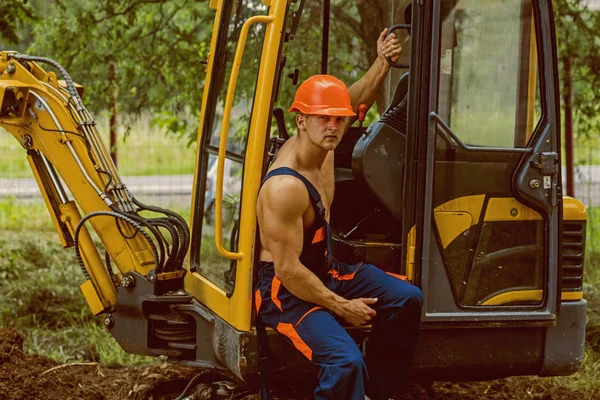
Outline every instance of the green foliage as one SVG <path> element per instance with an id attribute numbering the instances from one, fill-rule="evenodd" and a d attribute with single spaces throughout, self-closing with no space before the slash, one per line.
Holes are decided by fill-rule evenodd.
<path id="1" fill-rule="evenodd" d="M 99 111 L 110 107 L 114 95 L 120 112 L 135 113 L 149 109 L 159 113 L 157 117 L 173 115 L 189 110 L 199 110 L 203 90 L 204 70 L 202 63 L 206 60 L 214 12 L 208 8 L 206 3 L 192 0 L 110 0 L 78 2 L 59 0 L 52 4 L 35 28 L 35 40 L 28 53 L 50 57 L 62 64 L 70 73 L 73 79 L 86 87 L 85 103 L 93 110 Z M 195 134 L 198 126 L 182 124 L 176 125 L 170 124 L 165 127 L 175 129 L 177 133 Z M 116 75 L 111 73 L 112 68 L 116 68 Z"/>
<path id="2" fill-rule="evenodd" d="M 31 5 L 27 4 L 27 0 L 0 1 L 0 48 L 4 40 L 11 44 L 15 44 L 19 42 L 19 29 L 23 27 L 24 24 L 33 22 L 35 19 L 35 14 Z"/>
<path id="3" fill-rule="evenodd" d="M 554 0 L 554 5 L 560 68 L 561 91 L 564 92 L 566 83 L 569 79 L 566 64 L 570 64 L 573 83 L 573 107 L 575 111 L 574 120 L 574 129 L 580 139 L 598 138 L 600 131 L 600 90 L 600 69 L 596 66 L 600 65 L 600 41 L 598 34 L 600 27 L 600 13 L 592 11 L 587 8 L 587 1 L 581 0 Z"/>
<path id="4" fill-rule="evenodd" d="M 83 275 L 75 259 L 74 251 L 61 248 L 55 235 L 41 232 L 14 232 L 0 231 L 0 326 L 14 327 L 25 333 L 27 337 L 26 348 L 32 352 L 52 357 L 59 362 L 82 361 L 100 361 L 107 364 L 126 364 L 147 362 L 149 358 L 125 354 L 103 326 L 101 318 L 92 316 L 85 300 L 79 289 L 79 284 L 83 283 Z"/>
<path id="5" fill-rule="evenodd" d="M 39 231 L 46 232 L 55 230 L 50 216 L 44 203 L 39 201 L 32 203 L 28 203 L 22 200 L 17 200 L 15 197 L 11 196 L 5 199 L 0 199 L 0 230 L 21 231 Z"/>

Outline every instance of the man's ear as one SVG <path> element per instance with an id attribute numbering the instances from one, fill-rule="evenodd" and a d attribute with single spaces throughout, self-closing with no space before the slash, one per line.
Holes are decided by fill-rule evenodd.
<path id="1" fill-rule="evenodd" d="M 305 130 L 306 126 L 305 127 L 306 121 L 306 116 L 301 113 L 297 113 L 296 116 L 296 123 L 299 130 Z"/>

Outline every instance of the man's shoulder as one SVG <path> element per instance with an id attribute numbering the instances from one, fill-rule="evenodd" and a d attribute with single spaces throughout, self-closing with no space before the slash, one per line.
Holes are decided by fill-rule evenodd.
<path id="1" fill-rule="evenodd" d="M 305 184 L 301 180 L 294 176 L 290 175 L 277 175 L 271 177 L 265 181 L 261 190 L 261 194 L 265 193 L 266 195 L 289 196 L 299 196 L 304 193 L 308 194 Z"/>
<path id="2" fill-rule="evenodd" d="M 288 215 L 303 214 L 310 205 L 310 201 L 307 189 L 302 181 L 295 177 L 290 175 L 278 175 L 270 178 L 264 183 L 259 194 L 258 202 L 260 206 L 275 214 L 284 214 Z"/>

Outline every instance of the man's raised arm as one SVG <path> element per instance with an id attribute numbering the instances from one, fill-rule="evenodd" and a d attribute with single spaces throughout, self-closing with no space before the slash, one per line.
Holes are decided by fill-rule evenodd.
<path id="1" fill-rule="evenodd" d="M 353 109 L 357 111 L 359 104 L 364 103 L 370 108 L 376 99 L 379 90 L 390 69 L 390 65 L 385 61 L 388 56 L 394 63 L 398 60 L 403 49 L 399 46 L 399 41 L 393 33 L 386 37 L 388 29 L 386 27 L 380 34 L 377 43 L 377 52 L 378 56 L 366 74 L 349 88 L 350 95 Z M 357 117 L 347 118 L 346 129 L 349 128 Z"/>

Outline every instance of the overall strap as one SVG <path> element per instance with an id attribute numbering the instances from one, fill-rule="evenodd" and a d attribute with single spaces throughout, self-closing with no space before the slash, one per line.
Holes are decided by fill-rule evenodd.
<path id="1" fill-rule="evenodd" d="M 313 203 L 317 209 L 321 217 L 325 219 L 325 209 L 323 205 L 321 197 L 318 191 L 310 181 L 302 175 L 295 170 L 291 168 L 287 167 L 280 167 L 270 171 L 264 178 L 261 185 L 265 183 L 268 179 L 274 176 L 289 175 L 294 177 L 298 179 L 303 182 L 307 189 L 311 198 Z"/>

